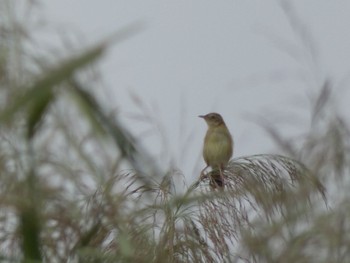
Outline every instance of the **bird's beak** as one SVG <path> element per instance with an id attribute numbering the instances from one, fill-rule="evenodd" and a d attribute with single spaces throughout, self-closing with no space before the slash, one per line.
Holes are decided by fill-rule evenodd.
<path id="1" fill-rule="evenodd" d="M 200 115 L 197 117 L 204 118 L 205 118 L 205 115 Z"/>

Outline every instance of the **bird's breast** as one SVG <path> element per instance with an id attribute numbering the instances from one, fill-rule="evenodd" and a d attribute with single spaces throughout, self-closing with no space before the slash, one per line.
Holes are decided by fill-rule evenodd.
<path id="1" fill-rule="evenodd" d="M 226 165 L 232 155 L 233 151 L 233 143 L 232 138 L 229 132 L 226 127 L 221 127 L 213 129 L 209 129 L 205 137 L 204 143 L 203 154 L 204 159 L 209 166 L 214 167 L 219 166 Z"/>

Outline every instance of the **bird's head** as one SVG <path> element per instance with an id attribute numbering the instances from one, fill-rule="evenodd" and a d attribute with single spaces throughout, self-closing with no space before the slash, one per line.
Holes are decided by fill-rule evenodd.
<path id="1" fill-rule="evenodd" d="M 199 117 L 204 119 L 209 127 L 216 127 L 221 125 L 225 123 L 221 115 L 217 113 L 209 113 L 205 115 L 200 115 Z"/>

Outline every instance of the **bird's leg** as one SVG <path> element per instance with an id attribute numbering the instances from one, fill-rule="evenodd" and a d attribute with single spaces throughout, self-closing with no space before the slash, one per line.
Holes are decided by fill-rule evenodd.
<path id="1" fill-rule="evenodd" d="M 219 165 L 219 171 L 220 177 L 222 184 L 223 187 L 225 183 L 224 179 L 223 168 L 223 166 L 221 165 Z"/>
<path id="2" fill-rule="evenodd" d="M 201 171 L 200 176 L 200 180 L 204 178 L 205 176 L 204 171 L 210 166 L 208 165 Z"/>

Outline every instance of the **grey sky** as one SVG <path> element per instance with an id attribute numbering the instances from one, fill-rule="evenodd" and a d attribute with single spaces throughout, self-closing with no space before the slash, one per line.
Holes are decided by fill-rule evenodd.
<path id="1" fill-rule="evenodd" d="M 306 26 L 306 42 L 294 31 L 278 1 L 237 1 L 181 0 L 175 1 L 153 0 L 124 1 L 110 0 L 95 1 L 91 0 L 43 0 L 43 8 L 49 21 L 83 33 L 90 42 L 96 41 L 131 22 L 144 21 L 147 27 L 143 32 L 113 48 L 104 59 L 102 67 L 109 92 L 126 123 L 137 136 L 144 133 L 148 126 L 127 117 L 131 113 L 140 112 L 129 96 L 131 90 L 153 111 L 153 115 L 161 125 L 161 129 L 171 153 L 160 161 L 167 162 L 171 157 L 188 178 L 195 178 L 204 163 L 201 158 L 202 141 L 206 130 L 206 124 L 196 116 L 213 111 L 221 113 L 234 136 L 235 142 L 235 156 L 272 152 L 273 145 L 266 134 L 245 115 L 249 114 L 260 115 L 272 120 L 291 115 L 298 118 L 298 122 L 280 124 L 285 135 L 299 134 L 307 129 L 310 113 L 309 96 L 315 94 L 324 77 L 329 77 L 337 84 L 343 83 L 339 89 L 343 94 L 341 102 L 346 104 L 350 93 L 344 89 L 350 66 L 350 2 L 321 0 L 291 1 L 301 22 Z M 145 145 L 157 154 L 162 148 L 158 133 L 144 140 Z M 316 56 L 312 57 L 306 44 L 310 38 L 316 45 Z M 190 141 L 185 139 L 192 134 Z"/>

